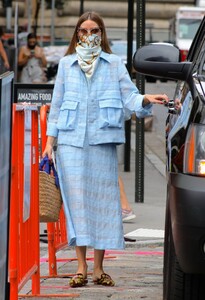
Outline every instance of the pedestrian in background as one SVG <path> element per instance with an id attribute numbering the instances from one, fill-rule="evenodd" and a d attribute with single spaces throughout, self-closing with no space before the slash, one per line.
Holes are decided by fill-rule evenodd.
<path id="1" fill-rule="evenodd" d="M 78 262 L 77 274 L 69 281 L 70 287 L 80 287 L 87 284 L 86 246 L 94 247 L 94 266 L 92 277 L 94 284 L 113 286 L 115 281 L 104 271 L 103 264 L 105 249 L 124 249 L 123 227 L 118 178 L 118 165 L 116 145 L 125 142 L 124 123 L 124 108 L 128 109 L 131 114 L 135 112 L 138 117 L 150 116 L 153 103 L 162 104 L 169 99 L 166 95 L 141 95 L 131 80 L 124 64 L 119 57 L 111 53 L 103 20 L 96 12 L 86 12 L 79 18 L 66 55 L 60 60 L 54 88 L 47 129 L 47 143 L 43 153 L 43 157 L 47 155 L 50 159 L 56 137 L 58 146 L 56 155 L 57 167 L 67 223 L 68 242 L 70 246 L 75 246 Z"/>
<path id="2" fill-rule="evenodd" d="M 5 67 L 5 71 L 8 70 L 9 70 L 10 66 L 7 54 L 4 48 L 4 46 L 1 39 L 3 35 L 3 31 L 1 27 L 0 30 L 0 55 L 3 62 L 3 64 L 4 68 L 1 67 L 1 68 L 3 71 Z M 1 61 L 0 64 L 1 66 Z"/>
<path id="3" fill-rule="evenodd" d="M 29 33 L 27 37 L 27 45 L 22 46 L 20 49 L 18 59 L 18 65 L 20 68 L 20 82 L 23 83 L 43 83 L 47 81 L 44 69 L 47 65 L 47 63 L 43 50 L 37 43 L 37 38 L 35 34 L 33 33 Z"/>
<path id="4" fill-rule="evenodd" d="M 136 216 L 131 208 L 131 207 L 128 200 L 125 190 L 123 181 L 120 175 L 118 179 L 119 180 L 120 198 L 121 202 L 122 214 L 122 218 L 123 222 L 126 222 L 132 220 L 136 218 Z"/>

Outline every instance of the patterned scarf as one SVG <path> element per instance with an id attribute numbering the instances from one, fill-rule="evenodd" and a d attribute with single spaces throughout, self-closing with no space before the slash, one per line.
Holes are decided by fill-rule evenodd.
<path id="1" fill-rule="evenodd" d="M 96 65 L 97 59 L 99 56 L 102 50 L 100 45 L 101 43 L 101 39 L 98 35 L 94 34 L 93 35 L 85 36 L 81 36 L 77 45 L 76 49 L 78 61 L 78 63 L 83 71 L 84 71 L 87 77 L 90 78 L 92 75 L 94 71 Z"/>

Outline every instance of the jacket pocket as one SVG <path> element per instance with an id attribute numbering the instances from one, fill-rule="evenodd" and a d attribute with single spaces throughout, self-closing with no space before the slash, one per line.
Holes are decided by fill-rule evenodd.
<path id="1" fill-rule="evenodd" d="M 99 103 L 100 110 L 99 115 L 99 126 L 100 128 L 113 127 L 118 128 L 122 128 L 123 112 L 123 108 L 121 100 L 114 100 L 109 99 L 105 100 L 100 100 Z"/>
<path id="2" fill-rule="evenodd" d="M 57 124 L 57 128 L 61 130 L 74 130 L 76 125 L 77 117 L 77 109 L 79 102 L 75 101 L 64 101 L 60 109 L 60 112 Z"/>

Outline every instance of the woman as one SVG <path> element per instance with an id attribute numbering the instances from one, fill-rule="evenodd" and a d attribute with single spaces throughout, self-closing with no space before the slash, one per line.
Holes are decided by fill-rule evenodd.
<path id="1" fill-rule="evenodd" d="M 124 249 L 124 243 L 120 197 L 118 181 L 118 164 L 116 150 L 116 145 L 125 142 L 124 131 L 124 113 L 125 109 L 136 113 L 138 117 L 150 115 L 152 103 L 162 104 L 169 99 L 166 95 L 140 95 L 138 90 L 130 79 L 125 66 L 119 57 L 111 53 L 103 21 L 96 12 L 86 12 L 79 18 L 66 55 L 60 61 L 52 99 L 47 132 L 47 143 L 43 155 L 48 155 L 50 160 L 55 138 L 59 139 L 56 156 L 57 166 L 67 222 L 68 239 L 70 247 L 75 245 L 78 262 L 78 268 L 76 274 L 70 281 L 70 287 L 77 287 L 84 286 L 87 282 L 86 247 L 90 246 L 94 248 L 94 268 L 92 277 L 95 284 L 110 286 L 115 284 L 111 277 L 103 271 L 103 262 L 105 249 Z"/>
<path id="2" fill-rule="evenodd" d="M 47 62 L 42 48 L 37 45 L 37 38 L 35 34 L 34 33 L 30 33 L 27 37 L 27 45 L 22 46 L 19 52 L 18 62 L 18 66 L 22 69 L 20 77 L 20 82 L 23 83 L 42 83 L 47 81 L 45 74 L 44 69 L 47 65 Z"/>

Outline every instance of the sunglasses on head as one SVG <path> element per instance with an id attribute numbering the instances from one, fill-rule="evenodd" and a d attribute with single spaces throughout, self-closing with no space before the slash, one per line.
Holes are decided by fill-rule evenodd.
<path id="1" fill-rule="evenodd" d="M 96 28 L 87 29 L 85 28 L 78 28 L 78 33 L 81 35 L 96 34 L 97 34 L 101 33 L 101 29 L 96 27 Z"/>

